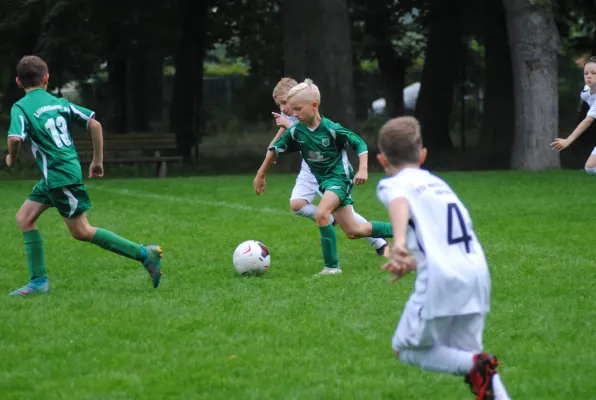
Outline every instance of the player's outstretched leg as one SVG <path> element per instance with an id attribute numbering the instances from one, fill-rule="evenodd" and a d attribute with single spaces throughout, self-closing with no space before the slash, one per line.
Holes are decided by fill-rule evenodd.
<path id="1" fill-rule="evenodd" d="M 50 289 L 47 276 L 45 261 L 43 237 L 35 224 L 37 219 L 43 212 L 49 208 L 49 205 L 34 201 L 26 200 L 19 210 L 16 216 L 17 223 L 22 231 L 27 259 L 30 281 L 24 286 L 10 293 L 10 296 L 27 296 L 38 293 L 49 293 Z"/>
<path id="2" fill-rule="evenodd" d="M 365 237 L 364 239 L 374 248 L 378 256 L 390 257 L 390 249 L 387 241 L 383 238 Z M 355 221 L 360 224 L 366 224 L 368 221 L 354 210 L 352 206 Z"/>
<path id="3" fill-rule="evenodd" d="M 120 236 L 110 231 L 101 228 L 97 228 L 90 225 L 84 213 L 72 218 L 64 218 L 65 221 L 73 237 L 78 240 L 89 242 L 112 252 L 128 258 L 136 260 L 141 262 L 151 277 L 154 289 L 159 286 L 162 273 L 161 268 L 161 264 L 162 250 L 160 246 L 154 245 L 145 246 L 131 241 Z"/>
<path id="4" fill-rule="evenodd" d="M 339 265 L 337 251 L 337 238 L 335 230 L 329 218 L 332 212 L 339 204 L 339 198 L 335 193 L 328 191 L 323 196 L 317 210 L 315 217 L 321 236 L 321 244 L 324 262 L 325 265 L 323 269 L 318 275 L 334 275 L 343 273 Z"/>
<path id="5" fill-rule="evenodd" d="M 297 198 L 299 199 L 290 199 L 290 207 L 294 215 L 309 219 L 316 222 L 315 217 L 317 209 L 317 205 L 313 204 L 305 199 Z M 330 219 L 332 226 L 335 226 L 336 222 L 332 215 Z"/>
<path id="6" fill-rule="evenodd" d="M 472 392 L 476 397 L 477 400 L 509 400 L 509 397 L 497 371 L 497 368 L 500 363 L 494 355 L 487 353 L 479 353 L 474 356 L 472 369 L 465 377 L 465 382 L 469 385 Z"/>
<path id="7" fill-rule="evenodd" d="M 334 213 L 336 219 L 348 238 L 354 239 L 370 237 L 375 238 L 388 238 L 393 237 L 393 232 L 391 223 L 375 221 L 370 222 L 358 223 L 355 217 L 352 206 L 346 206 L 336 210 Z"/>

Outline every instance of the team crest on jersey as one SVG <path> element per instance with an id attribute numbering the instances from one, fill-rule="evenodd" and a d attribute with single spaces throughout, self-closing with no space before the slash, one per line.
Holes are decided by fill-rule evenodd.
<path id="1" fill-rule="evenodd" d="M 330 139 L 328 138 L 323 138 L 321 142 L 322 146 L 327 147 L 328 147 L 330 143 Z"/>

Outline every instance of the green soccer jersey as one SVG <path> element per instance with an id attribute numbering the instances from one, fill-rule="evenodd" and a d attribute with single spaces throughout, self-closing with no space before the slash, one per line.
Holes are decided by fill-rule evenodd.
<path id="1" fill-rule="evenodd" d="M 348 144 L 360 156 L 368 151 L 366 143 L 353 132 L 323 117 L 318 127 L 312 130 L 302 123 L 298 122 L 288 128 L 269 150 L 274 151 L 279 155 L 286 153 L 299 151 L 319 183 L 331 178 L 337 178 L 353 180 L 354 173 L 345 149 Z"/>
<path id="2" fill-rule="evenodd" d="M 11 121 L 8 136 L 16 136 L 29 143 L 37 165 L 50 189 L 69 185 L 82 183 L 82 171 L 69 129 L 72 123 L 87 127 L 89 120 L 94 117 L 94 112 L 71 103 L 65 99 L 55 97 L 43 89 L 35 89 L 30 91 L 20 100 L 14 104 L 11 110 Z"/>

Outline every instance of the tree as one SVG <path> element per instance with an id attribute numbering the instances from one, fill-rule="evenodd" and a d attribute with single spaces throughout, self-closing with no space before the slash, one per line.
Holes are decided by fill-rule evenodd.
<path id="1" fill-rule="evenodd" d="M 554 21 L 553 8 L 550 0 L 503 0 L 506 15 L 514 82 L 515 118 L 515 137 L 511 164 L 513 169 L 538 170 L 560 168 L 559 154 L 550 149 L 550 144 L 558 135 L 558 73 L 557 59 L 560 52 L 560 36 Z"/>
<path id="2" fill-rule="evenodd" d="M 383 85 L 383 94 L 386 100 L 385 115 L 389 117 L 404 115 L 403 91 L 405 86 L 405 74 L 413 59 L 422 55 L 426 42 L 424 31 L 423 20 L 425 12 L 422 8 L 425 0 L 411 0 L 403 1 L 381 0 L 373 1 L 351 0 L 353 22 L 355 31 L 363 42 L 358 48 L 359 58 L 376 58 Z"/>
<path id="3" fill-rule="evenodd" d="M 482 162 L 507 168 L 510 164 L 514 135 L 514 114 L 513 75 L 508 40 L 505 12 L 501 0 L 487 0 L 484 5 L 484 14 L 482 18 L 482 25 L 484 44 L 485 77 L 484 88 L 484 113 L 482 121 L 481 142 L 478 154 Z"/>
<path id="4" fill-rule="evenodd" d="M 449 149 L 454 146 L 449 135 L 455 85 L 458 79 L 463 51 L 462 38 L 463 21 L 462 12 L 466 0 L 431 0 L 428 21 L 428 40 L 422 75 L 420 93 L 417 101 L 415 115 L 420 121 L 425 133 L 425 145 L 432 149 Z"/>
<path id="5" fill-rule="evenodd" d="M 284 75 L 295 78 L 299 83 L 305 78 L 306 64 L 307 64 L 306 55 L 306 42 L 305 33 L 302 24 L 305 20 L 305 10 L 302 4 L 294 0 L 283 0 L 281 10 L 283 14 L 283 47 L 284 69 Z"/>
<path id="6" fill-rule="evenodd" d="M 306 19 L 302 21 L 301 27 L 309 27 L 305 31 L 307 47 L 306 54 L 306 75 L 314 80 L 321 92 L 321 112 L 327 117 L 349 127 L 355 124 L 355 101 L 353 83 L 353 63 L 350 29 L 350 19 L 348 9 L 347 0 L 329 0 L 322 2 L 315 0 L 304 1 Z"/>
<path id="7" fill-rule="evenodd" d="M 199 118 L 203 97 L 203 63 L 206 51 L 206 37 L 209 6 L 206 2 L 196 2 L 192 0 L 180 0 L 179 14 L 182 26 L 182 30 L 175 59 L 176 73 L 174 83 L 170 113 L 170 125 L 176 136 L 177 146 L 183 157 L 186 164 L 191 162 L 192 149 L 199 143 Z"/>

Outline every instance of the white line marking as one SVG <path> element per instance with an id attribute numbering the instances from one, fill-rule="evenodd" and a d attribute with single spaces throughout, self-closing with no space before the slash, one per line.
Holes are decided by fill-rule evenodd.
<path id="1" fill-rule="evenodd" d="M 254 207 L 247 205 L 222 201 L 213 201 L 198 199 L 193 199 L 185 197 L 178 197 L 156 194 L 137 191 L 131 191 L 127 189 L 118 189 L 102 186 L 88 185 L 91 189 L 114 193 L 122 195 L 134 197 L 149 198 L 164 201 L 197 205 L 198 204 L 216 207 L 226 208 L 238 210 L 257 212 L 269 214 L 290 216 L 293 214 L 289 211 L 285 211 L 278 209 L 266 207 Z"/>

